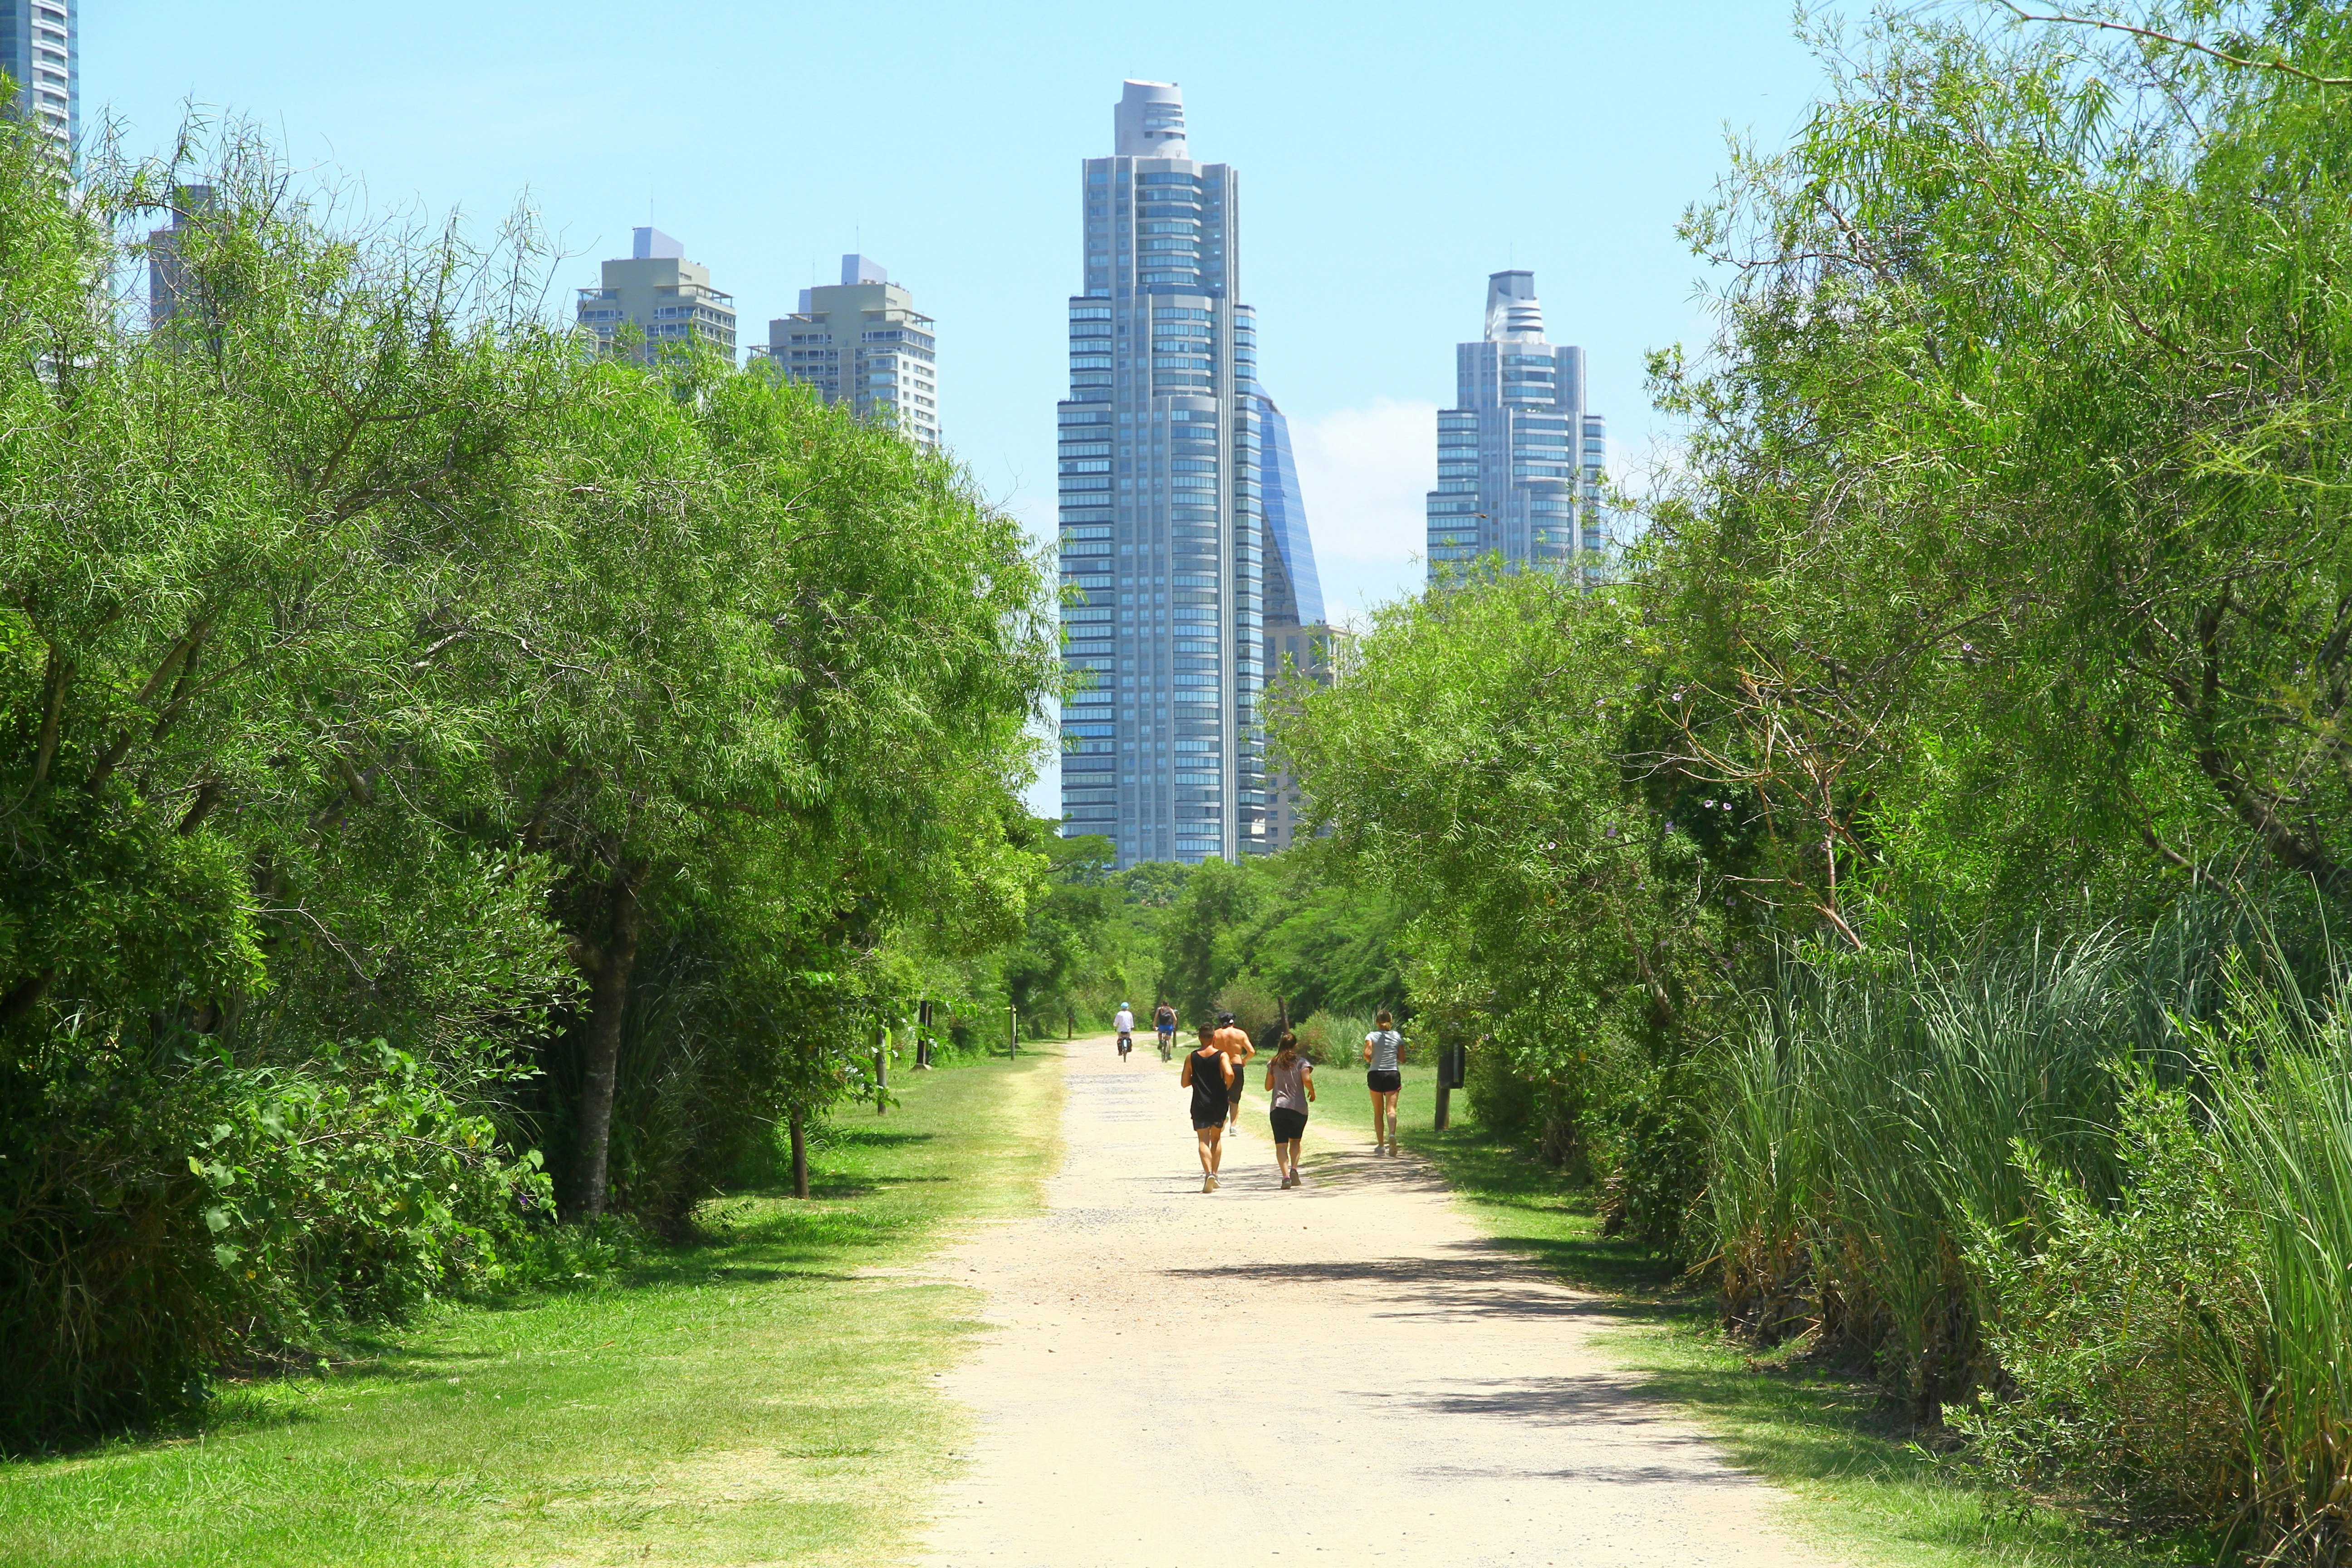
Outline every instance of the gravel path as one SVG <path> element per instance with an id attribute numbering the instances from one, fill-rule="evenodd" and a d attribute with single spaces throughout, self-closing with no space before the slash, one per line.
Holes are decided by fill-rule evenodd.
<path id="1" fill-rule="evenodd" d="M 1445 1565 L 1740 1565 L 1822 1568 L 1828 1560 L 1790 1541 L 1774 1521 L 1778 1493 L 1721 1463 L 1701 1435 L 1612 1367 L 1589 1342 L 1609 1310 L 1481 1237 L 1419 1161 L 1372 1157 L 1361 1074 L 1327 1073 L 1305 1147 L 1306 1186 L 1278 1188 L 1255 1069 L 1239 1138 L 1229 1138 L 1221 1192 L 1201 1194 L 1183 1092 L 1148 1047 L 1122 1068 L 1107 1038 L 1068 1047 L 1064 1166 L 1049 1185 L 1046 1213 L 978 1235 L 941 1258 L 942 1272 L 986 1289 L 992 1334 L 945 1386 L 980 1416 L 970 1471 L 946 1496 L 925 1561 L 944 1568 L 1134 1568 L 1288 1560 Z"/>

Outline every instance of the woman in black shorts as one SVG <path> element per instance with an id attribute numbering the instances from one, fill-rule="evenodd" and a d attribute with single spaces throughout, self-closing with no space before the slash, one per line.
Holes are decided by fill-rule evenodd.
<path id="1" fill-rule="evenodd" d="M 1376 1029 L 1364 1038 L 1364 1058 L 1368 1068 L 1367 1083 L 1371 1097 L 1375 1135 L 1375 1153 L 1381 1153 L 1384 1138 L 1388 1155 L 1398 1153 L 1396 1107 L 1401 1086 L 1401 1036 L 1394 1030 L 1391 1013 L 1382 1010 L 1376 1015 Z"/>
<path id="2" fill-rule="evenodd" d="M 1200 1047 L 1186 1057 L 1179 1084 L 1192 1089 L 1191 1115 L 1199 1147 L 1204 1194 L 1216 1191 L 1223 1134 L 1235 1074 L 1225 1051 L 1213 1039 L 1214 1029 L 1205 1025 L 1199 1029 Z"/>
<path id="3" fill-rule="evenodd" d="M 1286 1029 L 1280 1036 L 1278 1047 L 1266 1070 L 1265 1087 L 1270 1100 L 1270 1119 L 1277 1168 L 1285 1189 L 1299 1184 L 1298 1159 L 1303 1133 L 1315 1096 L 1311 1065 L 1298 1053 L 1296 1034 Z"/>

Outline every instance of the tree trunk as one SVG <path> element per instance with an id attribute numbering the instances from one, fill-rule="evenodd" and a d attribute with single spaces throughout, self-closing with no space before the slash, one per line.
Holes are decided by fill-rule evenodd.
<path id="1" fill-rule="evenodd" d="M 810 1196 L 803 1118 L 796 1108 L 789 1113 L 790 1152 L 794 1197 L 804 1200 Z"/>
<path id="2" fill-rule="evenodd" d="M 608 938 L 592 975 L 584 1079 L 578 1110 L 576 1166 L 571 1209 L 574 1218 L 597 1218 L 604 1213 L 608 1169 L 608 1152 L 619 1050 L 639 935 L 640 912 L 630 869 L 615 870 L 608 895 Z"/>

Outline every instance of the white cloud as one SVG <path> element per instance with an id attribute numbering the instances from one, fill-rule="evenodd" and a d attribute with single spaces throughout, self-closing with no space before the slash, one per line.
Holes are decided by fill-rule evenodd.
<path id="1" fill-rule="evenodd" d="M 1302 494 L 1328 616 L 1339 622 L 1360 616 L 1375 605 L 1418 591 L 1424 582 L 1425 493 L 1435 485 L 1435 404 L 1381 398 L 1370 404 L 1292 421 L 1291 433 Z"/>

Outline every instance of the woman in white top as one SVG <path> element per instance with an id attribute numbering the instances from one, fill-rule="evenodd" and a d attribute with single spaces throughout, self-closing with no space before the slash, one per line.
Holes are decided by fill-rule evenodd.
<path id="1" fill-rule="evenodd" d="M 1375 1153 L 1381 1153 L 1385 1141 L 1385 1152 L 1391 1156 L 1398 1152 L 1396 1119 L 1398 1097 L 1402 1088 L 1401 1061 L 1402 1037 L 1394 1030 L 1391 1013 L 1382 1010 L 1375 1016 L 1376 1029 L 1365 1037 L 1363 1055 L 1368 1067 L 1367 1082 L 1371 1097 L 1375 1133 Z"/>

